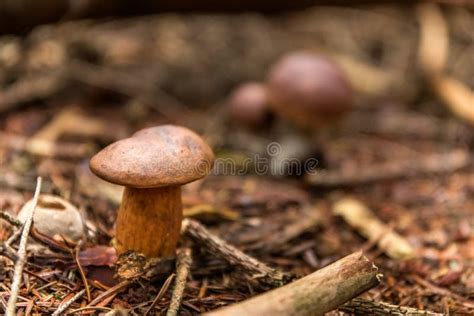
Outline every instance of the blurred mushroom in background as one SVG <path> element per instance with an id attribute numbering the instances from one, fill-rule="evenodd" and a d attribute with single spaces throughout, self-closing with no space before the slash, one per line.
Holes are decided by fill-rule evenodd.
<path id="1" fill-rule="evenodd" d="M 256 82 L 248 82 L 240 85 L 233 90 L 228 100 L 229 115 L 232 121 L 241 125 L 255 129 L 264 127 L 268 125 L 272 116 L 268 103 L 267 92 L 264 84 Z"/>
<path id="2" fill-rule="evenodd" d="M 342 70 L 331 60 L 324 56 L 304 51 L 297 51 L 285 55 L 270 69 L 267 80 L 268 97 L 272 108 L 278 115 L 292 122 L 302 129 L 309 129 L 320 126 L 326 125 L 351 110 L 353 103 L 352 89 Z"/>

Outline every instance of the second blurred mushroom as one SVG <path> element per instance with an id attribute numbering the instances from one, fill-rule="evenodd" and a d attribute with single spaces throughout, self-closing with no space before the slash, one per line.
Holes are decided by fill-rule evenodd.
<path id="1" fill-rule="evenodd" d="M 305 130 L 326 125 L 351 110 L 353 105 L 353 95 L 352 88 L 342 69 L 334 62 L 325 56 L 305 51 L 295 51 L 287 54 L 280 58 L 270 69 L 265 83 L 249 82 L 238 86 L 232 93 L 228 102 L 230 115 L 233 120 L 244 125 L 252 127 L 262 127 L 272 112 L 294 124 L 298 127 Z"/>
<path id="2" fill-rule="evenodd" d="M 340 118 L 353 108 L 353 95 L 352 88 L 344 73 L 335 62 L 322 55 L 306 51 L 295 51 L 282 56 L 270 69 L 265 83 L 249 82 L 238 86 L 231 95 L 228 101 L 228 111 L 232 121 L 252 129 L 260 133 L 271 130 L 272 141 L 278 143 L 280 150 L 276 153 L 270 153 L 263 147 L 259 150 L 259 154 L 270 154 L 272 161 L 272 169 L 278 168 L 280 175 L 301 175 L 309 170 L 303 170 L 305 162 L 317 162 L 316 158 L 320 158 L 318 146 L 313 146 L 315 133 L 320 131 Z M 283 120 L 273 120 L 270 127 L 268 118 L 274 113 Z M 291 169 L 291 165 L 298 166 L 300 171 Z M 297 129 L 287 126 L 287 122 L 292 123 Z"/>
<path id="3" fill-rule="evenodd" d="M 256 82 L 248 82 L 237 87 L 232 93 L 228 100 L 230 116 L 232 120 L 238 123 L 251 128 L 258 128 L 269 123 L 271 116 L 271 112 L 268 103 L 266 88 L 264 84 Z"/>

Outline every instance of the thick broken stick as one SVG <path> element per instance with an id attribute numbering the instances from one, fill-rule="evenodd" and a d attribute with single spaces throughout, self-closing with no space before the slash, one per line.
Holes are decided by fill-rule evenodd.
<path id="1" fill-rule="evenodd" d="M 414 256 L 415 252 L 411 245 L 402 236 L 390 229 L 387 225 L 380 221 L 370 209 L 358 200 L 350 198 L 346 198 L 336 202 L 333 206 L 333 210 L 334 214 L 341 216 L 348 224 L 354 228 L 363 236 L 369 240 L 376 242 L 378 247 L 390 257 L 394 259 L 408 259 Z"/>
<path id="2" fill-rule="evenodd" d="M 177 269 L 175 283 L 169 308 L 166 315 L 169 316 L 173 316 L 178 315 L 178 313 L 186 286 L 187 279 L 190 269 L 192 262 L 192 250 L 189 248 L 185 248 L 178 251 L 177 258 Z"/>
<path id="3" fill-rule="evenodd" d="M 434 316 L 441 316 L 444 314 L 429 311 L 421 310 L 414 308 L 404 306 L 400 306 L 387 303 L 383 302 L 378 302 L 365 299 L 361 298 L 355 298 L 337 309 L 341 311 L 348 313 L 352 315 L 409 315 L 413 316 L 417 315 Z"/>
<path id="4" fill-rule="evenodd" d="M 306 180 L 314 186 L 329 187 L 351 185 L 361 185 L 386 180 L 391 180 L 436 174 L 450 173 L 468 166 L 470 162 L 470 155 L 464 150 L 458 149 L 447 153 L 437 154 L 433 154 L 400 162 L 390 162 L 371 165 L 370 167 L 356 169 L 350 172 L 337 170 L 331 171 L 322 171 L 312 174 L 306 176 Z"/>
<path id="5" fill-rule="evenodd" d="M 339 260 L 328 266 L 298 280 L 240 303 L 208 313 L 209 316 L 230 316 L 247 315 L 262 316 L 285 315 L 292 316 L 321 315 L 334 309 L 378 284 L 382 276 L 375 265 L 364 256 L 362 252 L 356 252 Z"/>
<path id="6" fill-rule="evenodd" d="M 229 262 L 230 264 L 238 266 L 244 270 L 251 278 L 272 286 L 279 286 L 288 282 L 291 278 L 290 276 L 282 272 L 272 268 L 252 257 L 246 254 L 235 247 L 229 244 L 217 236 L 212 234 L 203 226 L 199 222 L 189 219 L 184 219 L 182 223 L 182 234 L 183 234 L 205 246 L 209 252 L 216 255 Z"/>

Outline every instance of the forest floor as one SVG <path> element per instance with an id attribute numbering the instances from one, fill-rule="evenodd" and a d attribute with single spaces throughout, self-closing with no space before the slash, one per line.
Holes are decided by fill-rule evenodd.
<path id="1" fill-rule="evenodd" d="M 305 144 L 318 163 L 314 177 L 259 174 L 252 170 L 238 176 L 222 170 L 183 188 L 184 215 L 202 223 L 210 232 L 272 267 L 296 276 L 304 276 L 360 249 L 378 266 L 384 277 L 380 284 L 363 295 L 367 299 L 441 313 L 459 315 L 474 314 L 474 166 L 471 158 L 474 152 L 473 128 L 452 115 L 425 87 L 418 75 L 408 76 L 416 51 L 416 31 L 400 39 L 400 30 L 416 30 L 416 19 L 408 8 L 389 7 L 373 11 L 362 9 L 322 8 L 307 12 L 269 18 L 256 15 L 244 15 L 240 30 L 235 29 L 238 18 L 224 15 L 183 17 L 172 15 L 99 22 L 71 22 L 39 28 L 26 37 L 2 37 L 0 80 L 0 209 L 14 216 L 33 195 L 37 175 L 43 178 L 41 192 L 59 195 L 77 206 L 86 218 L 88 239 L 76 246 L 63 240 L 43 240 L 47 248 L 29 248 L 18 304 L 23 314 L 51 314 L 61 304 L 86 287 L 81 274 L 87 275 L 90 302 L 85 292 L 68 309 L 90 313 L 126 309 L 132 314 L 163 313 L 169 306 L 172 286 L 169 277 L 176 271 L 165 267 L 151 277 L 145 274 L 147 266 L 133 267 L 132 278 L 114 278 L 118 262 L 110 245 L 122 189 L 99 180 L 89 172 L 88 163 L 90 156 L 106 145 L 145 127 L 168 123 L 188 126 L 202 134 L 215 151 L 217 159 L 232 159 L 237 166 L 256 153 L 268 159 L 267 144 L 297 142 L 302 138 L 297 129 L 275 118 L 272 124 L 253 132 L 229 124 L 223 100 L 231 86 L 244 79 L 262 79 L 263 70 L 279 53 L 296 47 L 312 49 L 319 45 L 327 52 L 335 51 L 376 66 L 388 74 L 383 85 L 373 83 L 355 88 L 359 95 L 356 109 L 340 122 L 316 132 Z M 241 274 L 239 268 L 195 241 L 183 237 L 180 248 L 192 248 L 192 263 L 181 310 L 184 315 L 199 313 L 244 300 L 269 289 L 269 285 Z M 449 68 L 460 80 L 473 79 L 474 66 L 468 62 L 474 47 L 468 40 L 473 13 L 456 7 L 445 12 L 453 34 Z M 370 221 L 357 225 L 335 211 L 334 205 L 346 198 L 354 198 L 372 211 L 372 219 L 382 224 L 384 235 L 368 238 L 362 233 Z M 14 264 L 3 246 L 0 258 L 0 309 L 5 309 L 12 281 Z M 413 248 L 411 259 L 399 260 L 380 241 L 394 230 Z M 275 52 L 262 51 L 263 44 L 250 50 L 229 48 L 229 41 L 241 39 L 242 47 L 250 47 L 249 33 L 256 42 L 275 40 Z M 7 241 L 16 227 L 3 219 L 0 223 L 0 241 Z M 352 24 L 359 20 L 365 38 L 355 30 L 350 35 L 342 21 Z M 30 145 L 47 129 L 55 136 L 37 146 Z M 215 34 L 215 46 L 191 32 L 197 28 L 204 34 Z M 330 26 L 345 36 L 342 44 L 326 33 Z M 388 16 L 388 29 L 369 28 Z M 65 118 L 69 114 L 82 122 L 74 125 Z M 209 52 L 208 59 L 194 54 L 202 49 Z M 307 22 L 316 17 L 321 21 L 316 28 Z M 292 34 L 301 34 L 294 45 L 290 45 Z M 117 24 L 129 31 L 124 33 L 117 32 Z M 206 74 L 212 71 L 212 75 L 206 85 Z M 228 60 L 240 60 L 240 66 Z M 393 35 L 389 44 L 383 40 Z"/>

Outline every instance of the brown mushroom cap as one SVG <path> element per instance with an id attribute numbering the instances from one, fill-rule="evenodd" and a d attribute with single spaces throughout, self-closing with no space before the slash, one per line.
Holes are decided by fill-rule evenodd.
<path id="1" fill-rule="evenodd" d="M 264 84 L 256 82 L 248 82 L 237 86 L 230 96 L 228 102 L 230 116 L 232 120 L 250 127 L 258 127 L 264 124 L 269 120 L 270 114 L 267 98 L 266 88 Z"/>
<path id="2" fill-rule="evenodd" d="M 212 150 L 201 137 L 187 128 L 170 125 L 163 125 L 141 130 L 130 137 L 116 142 L 108 146 L 94 156 L 90 162 L 90 169 L 99 177 L 110 182 L 121 185 L 138 188 L 150 188 L 185 184 L 201 178 L 208 174 L 212 169 L 214 158 Z"/>
<path id="3" fill-rule="evenodd" d="M 318 121 L 322 122 L 335 117 L 351 109 L 353 103 L 351 86 L 340 68 L 330 60 L 321 55 L 303 51 L 290 53 L 282 58 L 271 68 L 267 81 L 267 89 L 269 101 L 276 113 L 291 120 L 304 125 L 313 124 Z"/>

